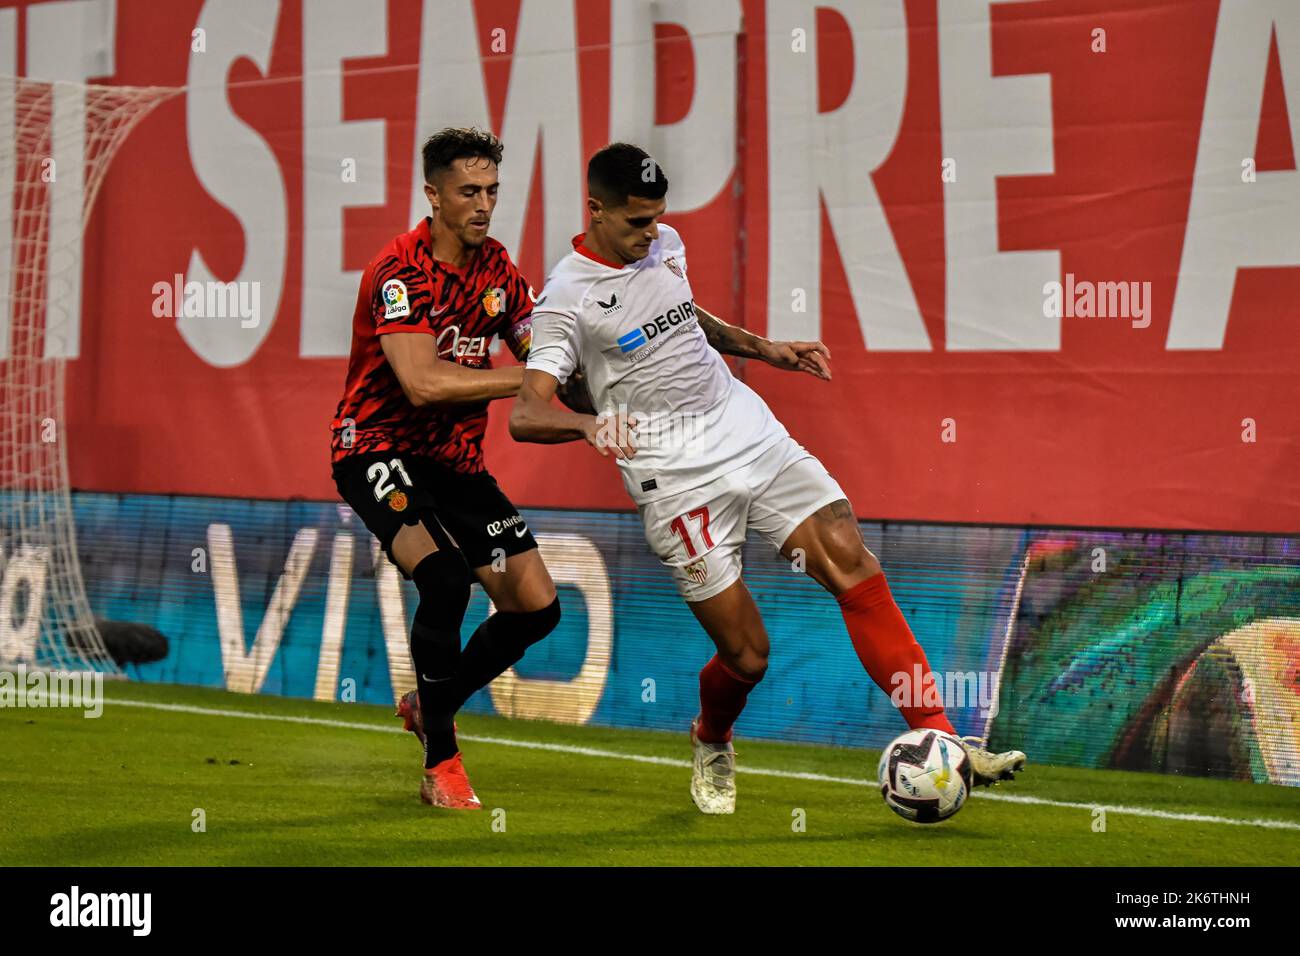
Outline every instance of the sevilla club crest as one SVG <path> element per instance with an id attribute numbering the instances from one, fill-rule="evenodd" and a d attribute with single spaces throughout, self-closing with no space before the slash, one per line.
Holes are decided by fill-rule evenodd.
<path id="1" fill-rule="evenodd" d="M 681 266 L 675 257 L 670 257 L 664 260 L 664 265 L 680 279 L 684 279 L 684 274 Z"/>

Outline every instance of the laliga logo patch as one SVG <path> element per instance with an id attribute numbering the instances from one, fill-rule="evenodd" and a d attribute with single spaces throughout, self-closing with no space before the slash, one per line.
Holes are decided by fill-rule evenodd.
<path id="1" fill-rule="evenodd" d="M 684 274 L 680 265 L 677 261 L 676 257 L 670 257 L 664 260 L 664 265 L 674 274 L 680 279 L 684 279 Z"/>
<path id="2" fill-rule="evenodd" d="M 393 490 L 386 496 L 386 500 L 390 508 L 395 512 L 402 512 L 408 507 L 408 499 L 405 493 L 399 490 Z"/>
<path id="3" fill-rule="evenodd" d="M 385 304 L 385 318 L 391 318 L 407 316 L 411 313 L 405 284 L 397 279 L 390 279 L 382 286 L 382 297 Z"/>
<path id="4" fill-rule="evenodd" d="M 504 311 L 506 306 L 504 289 L 499 288 L 488 289 L 483 295 L 482 302 L 484 309 L 488 316 L 494 318 Z"/>

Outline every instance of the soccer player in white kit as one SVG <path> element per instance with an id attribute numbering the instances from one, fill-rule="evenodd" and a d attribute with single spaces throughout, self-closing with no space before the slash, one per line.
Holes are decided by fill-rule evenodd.
<path id="1" fill-rule="evenodd" d="M 616 459 L 626 488 L 639 510 L 647 539 L 718 651 L 700 673 L 701 712 L 692 723 L 692 798 L 701 812 L 733 813 L 736 793 L 732 726 L 767 667 L 769 641 L 757 606 L 741 578 L 741 551 L 748 528 L 756 531 L 792 560 L 803 559 L 806 571 L 839 602 L 854 648 L 873 681 L 889 694 L 893 675 L 931 674 L 929 665 L 890 593 L 878 561 L 865 546 L 852 508 L 840 487 L 818 460 L 792 438 L 758 395 L 732 375 L 721 355 L 741 356 L 829 381 L 829 352 L 821 342 L 773 342 L 725 323 L 694 303 L 688 276 L 686 249 L 676 230 L 658 221 L 666 209 L 667 180 L 661 168 L 639 147 L 617 142 L 595 153 L 588 166 L 588 231 L 573 240 L 574 251 L 556 264 L 533 308 L 532 348 L 509 424 L 515 440 L 548 443 L 583 440 Z M 976 737 L 964 739 L 977 785 L 1011 778 L 1026 763 L 1023 752 L 990 753 Z M 956 733 L 933 694 L 919 694 L 898 708 L 910 727 Z M 582 374 L 599 415 L 576 414 L 551 403 L 559 386 Z"/>

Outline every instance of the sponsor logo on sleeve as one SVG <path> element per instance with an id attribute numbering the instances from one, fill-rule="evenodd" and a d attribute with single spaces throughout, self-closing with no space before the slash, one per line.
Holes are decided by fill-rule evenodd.
<path id="1" fill-rule="evenodd" d="M 382 286 L 382 296 L 385 306 L 385 318 L 389 319 L 410 316 L 410 305 L 407 290 L 403 282 L 397 279 L 390 279 Z"/>

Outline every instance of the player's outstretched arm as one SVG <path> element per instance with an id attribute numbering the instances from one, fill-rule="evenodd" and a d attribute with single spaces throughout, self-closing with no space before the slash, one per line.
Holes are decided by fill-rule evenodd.
<path id="1" fill-rule="evenodd" d="M 518 442 L 559 443 L 584 439 L 605 457 L 613 453 L 617 459 L 630 459 L 636 454 L 632 435 L 636 420 L 619 416 L 600 416 L 578 413 L 558 408 L 552 402 L 560 385 L 552 374 L 535 369 L 527 369 L 513 408 L 509 424 L 510 435 Z"/>
<path id="2" fill-rule="evenodd" d="M 518 366 L 498 369 L 471 369 L 438 357 L 435 338 L 427 333 L 386 333 L 379 338 L 385 355 L 409 401 L 416 407 L 433 404 L 475 403 L 516 395 L 522 380 L 522 368 Z"/>
<path id="3" fill-rule="evenodd" d="M 821 342 L 775 342 L 727 323 L 697 305 L 695 310 L 700 326 L 711 346 L 722 354 L 758 359 L 778 368 L 806 372 L 824 380 L 830 380 L 829 351 Z"/>

